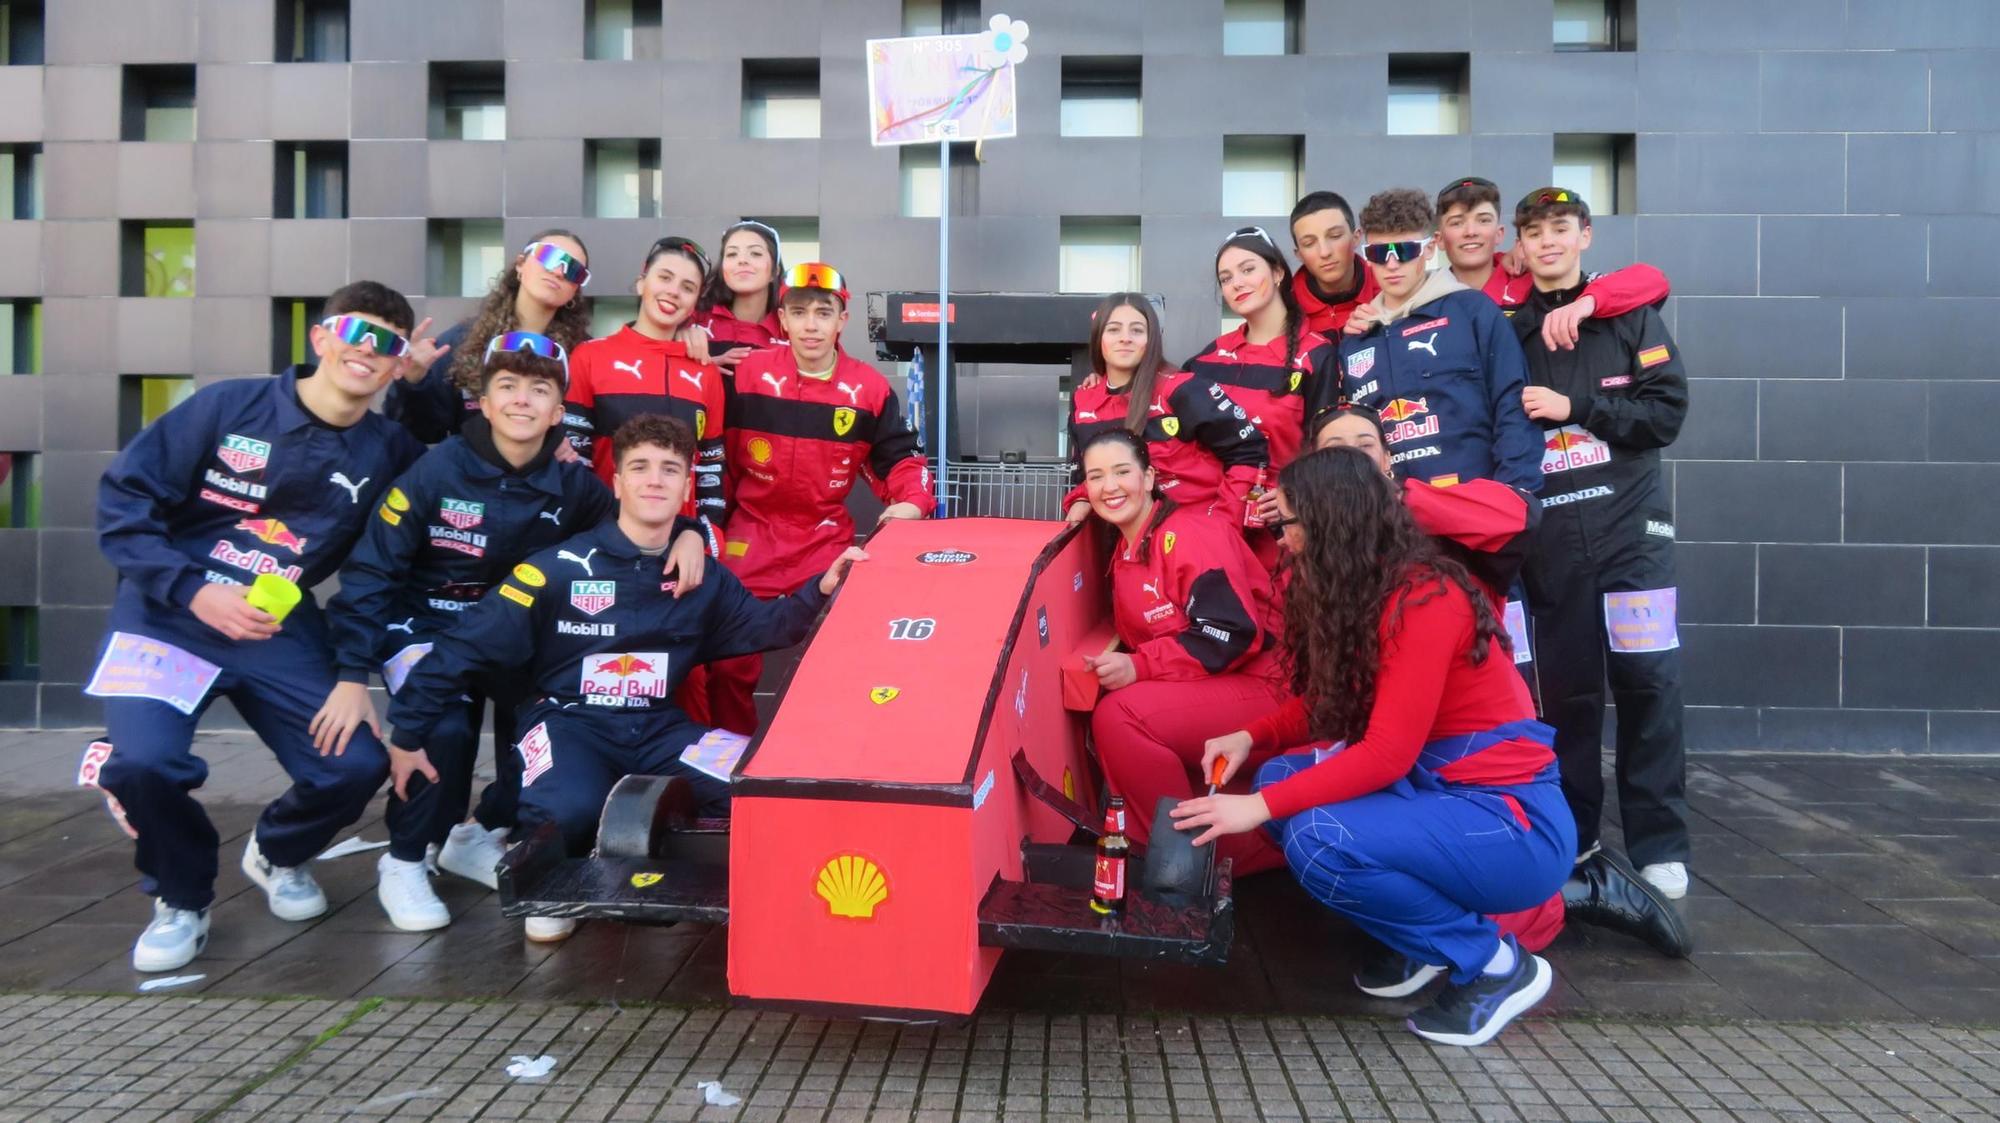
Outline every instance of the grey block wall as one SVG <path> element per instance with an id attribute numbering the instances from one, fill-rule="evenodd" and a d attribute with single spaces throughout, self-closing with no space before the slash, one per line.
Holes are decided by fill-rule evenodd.
<path id="1" fill-rule="evenodd" d="M 1639 213 L 1600 219 L 1592 266 L 1658 263 L 1675 283 L 1668 312 L 1696 380 L 1692 418 L 1673 455 L 1694 747 L 1990 752 L 2000 745 L 2000 374 L 1993 341 L 2000 299 L 2000 5 L 1971 0 L 1638 0 L 1636 52 L 1554 52 L 1549 0 L 1301 0 L 1300 55 L 1224 58 L 1220 0 L 985 0 L 1035 28 L 1021 83 L 1021 137 L 988 145 L 975 214 L 953 221 L 956 288 L 1052 290 L 1063 215 L 1140 215 L 1143 286 L 1167 297 L 1169 354 L 1190 355 L 1218 330 L 1211 253 L 1226 231 L 1250 220 L 1280 232 L 1283 216 L 1221 213 L 1223 136 L 1300 134 L 1305 183 L 1362 199 L 1380 188 L 1482 173 L 1514 195 L 1549 179 L 1555 132 L 1633 134 Z M 935 286 L 935 222 L 900 216 L 898 154 L 866 144 L 862 40 L 901 33 L 901 0 L 665 0 L 659 58 L 585 60 L 585 4 L 535 0 L 351 0 L 348 63 L 272 63 L 277 0 L 47 0 L 45 66 L 0 68 L 0 142 L 43 145 L 43 219 L 0 224 L 0 297 L 42 299 L 46 342 L 41 374 L 0 379 L 0 451 L 38 454 L 44 489 L 40 528 L 0 531 L 0 598 L 39 611 L 41 681 L 0 682 L 0 724 L 70 726 L 98 721 L 76 685 L 87 675 L 113 582 L 92 536 L 94 483 L 118 444 L 119 376 L 157 372 L 215 379 L 267 373 L 274 296 L 314 296 L 357 276 L 424 293 L 427 218 L 502 219 L 509 242 L 559 222 L 589 239 L 601 294 L 618 294 L 648 241 L 669 230 L 707 241 L 739 215 L 820 216 L 823 253 L 865 290 Z M 1386 74 L 1394 53 L 1469 53 L 1470 132 L 1436 137 L 1386 136 Z M 1059 136 L 1060 57 L 1137 56 L 1143 60 L 1144 136 L 1110 139 Z M 1011 368 L 968 379 L 972 448 L 1053 453 L 1054 373 Z M 743 58 L 819 58 L 823 122 L 818 140 L 755 140 L 740 135 Z M 658 136 L 664 149 L 664 220 L 585 219 L 585 139 Z M 507 140 L 428 142 L 430 62 L 505 62 Z M 195 299 L 120 296 L 121 219 L 192 218 L 199 260 Z M 192 143 L 121 142 L 121 65 L 193 64 L 200 126 Z M 272 218 L 275 143 L 310 140 L 348 143 L 348 218 L 322 221 Z M 456 297 L 418 301 L 443 321 L 468 310 Z M 848 349 L 871 353 L 857 324 Z"/>

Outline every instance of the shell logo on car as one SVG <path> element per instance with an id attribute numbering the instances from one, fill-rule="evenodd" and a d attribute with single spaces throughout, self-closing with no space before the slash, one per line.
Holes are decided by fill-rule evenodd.
<path id="1" fill-rule="evenodd" d="M 839 855 L 830 860 L 818 871 L 815 888 L 816 894 L 826 901 L 831 915 L 856 919 L 871 919 L 876 906 L 885 901 L 889 894 L 885 876 L 875 863 L 858 855 Z"/>

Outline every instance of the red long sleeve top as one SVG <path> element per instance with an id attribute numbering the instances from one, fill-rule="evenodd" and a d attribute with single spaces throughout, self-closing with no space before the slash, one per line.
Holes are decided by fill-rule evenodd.
<path id="1" fill-rule="evenodd" d="M 1611 318 L 1665 300 L 1670 294 L 1670 282 L 1663 272 L 1646 263 L 1636 263 L 1622 269 L 1592 276 L 1582 294 L 1595 298 L 1594 318 Z M 1508 272 L 1502 263 L 1505 255 L 1496 253 L 1492 270 L 1482 290 L 1502 308 L 1513 308 L 1525 302 L 1534 289 L 1533 278 L 1527 274 Z"/>
<path id="2" fill-rule="evenodd" d="M 1374 701 L 1363 736 L 1333 756 L 1261 791 L 1275 818 L 1378 791 L 1410 773 L 1424 745 L 1442 738 L 1487 732 L 1511 722 L 1534 720 L 1534 711 L 1525 684 L 1497 640 L 1491 640 L 1487 659 L 1475 665 L 1468 658 L 1475 620 L 1469 599 L 1459 587 L 1427 579 L 1402 586 L 1390 599 L 1390 606 L 1401 601 L 1401 618 L 1390 632 L 1390 611 L 1385 608 Z M 1502 785 L 1528 782 L 1554 758 L 1549 747 L 1508 739 L 1437 770 L 1441 778 L 1465 784 Z M 1309 712 L 1303 699 L 1295 699 L 1248 727 L 1256 750 L 1302 745 L 1310 739 Z"/>

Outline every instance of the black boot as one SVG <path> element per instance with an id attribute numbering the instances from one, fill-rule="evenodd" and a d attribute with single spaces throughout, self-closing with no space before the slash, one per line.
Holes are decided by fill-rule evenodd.
<path id="1" fill-rule="evenodd" d="M 1638 938 L 1670 957 L 1685 958 L 1694 950 L 1688 924 L 1668 899 L 1631 869 L 1623 858 L 1602 850 L 1578 864 L 1563 888 L 1566 920 L 1603 927 Z"/>

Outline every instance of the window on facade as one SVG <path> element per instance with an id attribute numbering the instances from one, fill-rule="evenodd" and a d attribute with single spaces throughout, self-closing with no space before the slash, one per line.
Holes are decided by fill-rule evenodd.
<path id="1" fill-rule="evenodd" d="M 282 370 L 292 365 L 313 361 L 309 330 L 319 322 L 323 299 L 316 297 L 275 297 L 272 302 L 272 370 Z"/>
<path id="2" fill-rule="evenodd" d="M 742 131 L 745 137 L 773 139 L 814 138 L 820 136 L 820 96 L 818 59 L 745 59 L 743 76 Z"/>
<path id="3" fill-rule="evenodd" d="M 345 183 L 347 174 L 347 145 L 343 142 L 280 142 L 275 146 L 276 160 L 274 171 L 274 217 L 288 219 L 341 219 L 347 216 Z"/>
<path id="4" fill-rule="evenodd" d="M 35 220 L 43 217 L 42 175 L 42 146 L 38 144 L 0 144 L 0 220 Z"/>
<path id="5" fill-rule="evenodd" d="M 182 375 L 144 375 L 120 377 L 118 414 L 119 446 L 124 447 L 143 429 L 193 394 L 195 387 L 193 377 Z"/>
<path id="6" fill-rule="evenodd" d="M 1091 293 L 1136 291 L 1140 282 L 1140 219 L 1136 217 L 1065 217 L 1060 220 L 1059 291 Z"/>
<path id="7" fill-rule="evenodd" d="M 586 57 L 595 60 L 628 60 L 659 57 L 661 44 L 662 0 L 586 0 Z"/>
<path id="8" fill-rule="evenodd" d="M 899 147 L 901 195 L 901 213 L 906 217 L 935 218 L 939 216 L 939 146 L 934 144 L 914 144 Z M 953 216 L 977 214 L 978 166 L 971 145 L 953 144 L 951 148 L 951 204 Z"/>
<path id="9" fill-rule="evenodd" d="M 980 6 L 977 0 L 904 0 L 902 10 L 902 36 L 921 36 L 971 33 L 980 30 Z"/>
<path id="10" fill-rule="evenodd" d="M 761 222 L 778 232 L 781 257 L 787 267 L 822 260 L 820 225 L 818 218 L 744 215 L 743 220 Z"/>
<path id="11" fill-rule="evenodd" d="M 1298 49 L 1299 0 L 1223 0 L 1223 54 L 1228 55 L 1279 55 L 1296 53 Z"/>
<path id="12" fill-rule="evenodd" d="M 1554 163 L 1551 184 L 1581 193 L 1593 215 L 1633 213 L 1636 209 L 1636 143 L 1632 134 L 1556 134 L 1554 141 Z"/>
<path id="13" fill-rule="evenodd" d="M 40 301 L 30 299 L 0 300 L 0 374 L 39 374 L 42 370 L 42 307 Z"/>
<path id="14" fill-rule="evenodd" d="M 32 529 L 41 526 L 42 486 L 40 456 L 27 452 L 0 453 L 0 529 Z"/>
<path id="15" fill-rule="evenodd" d="M 1388 69 L 1387 132 L 1391 135 L 1430 135 L 1466 133 L 1469 120 L 1469 55 L 1390 55 Z"/>
<path id="16" fill-rule="evenodd" d="M 1553 43 L 1557 50 L 1636 50 L 1636 0 L 1554 0 Z"/>
<path id="17" fill-rule="evenodd" d="M 122 117 L 121 139 L 128 141 L 177 142 L 193 141 L 196 136 L 196 72 L 192 65 L 128 65 L 123 68 Z"/>
<path id="18" fill-rule="evenodd" d="M 658 139 L 603 139 L 586 141 L 586 195 L 589 216 L 605 218 L 656 218 L 661 212 L 661 147 Z"/>
<path id="19" fill-rule="evenodd" d="M 184 220 L 127 220 L 121 224 L 121 295 L 129 297 L 192 298 L 195 294 L 195 234 L 193 222 Z"/>
<path id="20" fill-rule="evenodd" d="M 1231 216 L 1286 215 L 1300 196 L 1301 160 L 1301 138 L 1294 136 L 1231 136 L 1224 138 L 1224 159 L 1222 189 L 1222 213 Z"/>
<path id="21" fill-rule="evenodd" d="M 39 654 L 39 610 L 32 606 L 11 606 L 0 610 L 0 680 L 17 681 L 31 681 L 40 679 Z"/>
<path id="22" fill-rule="evenodd" d="M 470 298 L 483 296 L 506 262 L 502 223 L 497 219 L 434 219 L 429 221 L 426 295 Z"/>
<path id="23" fill-rule="evenodd" d="M 1142 69 L 1140 59 L 1124 57 L 1065 57 L 1062 61 L 1061 114 L 1060 135 L 1076 137 L 1136 137 L 1142 134 Z"/>
<path id="24" fill-rule="evenodd" d="M 348 60 L 349 0 L 277 0 L 275 62 L 344 62 Z"/>
<path id="25" fill-rule="evenodd" d="M 430 138 L 485 141 L 504 140 L 506 136 L 505 76 L 503 64 L 495 62 L 450 62 L 430 65 Z"/>
<path id="26" fill-rule="evenodd" d="M 39 0 L 0 0 L 0 61 L 7 65 L 41 65 L 44 61 L 44 30 L 43 3 Z"/>

